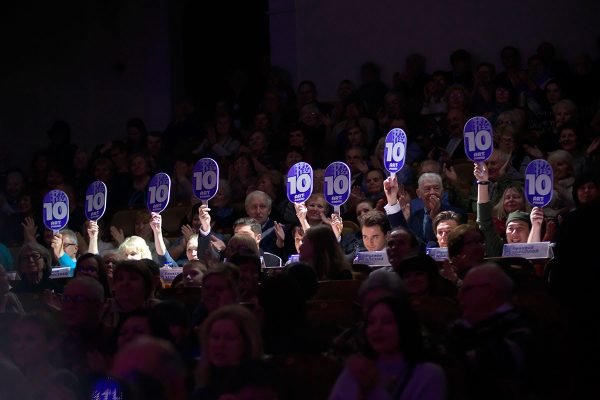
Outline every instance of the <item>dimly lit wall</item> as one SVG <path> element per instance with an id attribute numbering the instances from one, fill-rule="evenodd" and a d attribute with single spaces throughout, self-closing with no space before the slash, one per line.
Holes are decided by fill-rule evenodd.
<path id="1" fill-rule="evenodd" d="M 96 1 L 73 2 L 16 2 L 3 6 L 0 31 L 3 51 L 0 84 L 2 92 L 0 99 L 0 135 L 3 148 L 19 149 L 21 154 L 11 154 L 14 163 L 24 166 L 33 150 L 49 143 L 45 132 L 56 118 L 66 119 L 72 125 L 73 141 L 89 151 L 93 145 L 125 135 L 125 123 L 130 117 L 138 116 L 144 119 L 149 129 L 165 129 L 171 115 L 173 66 L 170 42 L 168 2 L 164 0 L 140 1 Z"/>
<path id="2" fill-rule="evenodd" d="M 359 82 L 359 66 L 366 61 L 373 61 L 380 65 L 384 82 L 389 83 L 394 72 L 403 70 L 406 56 L 417 51 L 426 57 L 429 71 L 450 68 L 448 58 L 451 51 L 458 48 L 470 50 L 475 61 L 490 61 L 499 66 L 499 52 L 504 45 L 515 45 L 521 50 L 525 60 L 545 40 L 555 44 L 559 52 L 570 62 L 574 55 L 585 51 L 597 58 L 594 47 L 595 39 L 600 33 L 598 18 L 600 14 L 600 2 L 596 0 L 575 0 L 568 2 L 553 2 L 545 0 L 493 0 L 489 1 L 469 0 L 450 1 L 430 0 L 409 1 L 403 0 L 378 0 L 370 1 L 348 0 L 271 0 L 271 57 L 273 64 L 287 68 L 296 80 L 311 79 L 317 83 L 321 100 L 335 100 L 335 90 L 339 81 L 346 78 Z"/>

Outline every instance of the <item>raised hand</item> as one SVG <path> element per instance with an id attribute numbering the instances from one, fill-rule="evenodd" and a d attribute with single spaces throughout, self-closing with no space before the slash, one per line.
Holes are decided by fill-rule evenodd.
<path id="1" fill-rule="evenodd" d="M 342 234 L 343 228 L 343 221 L 341 217 L 337 214 L 335 214 L 335 213 L 331 215 L 330 223 L 336 237 L 339 240 Z"/>
<path id="2" fill-rule="evenodd" d="M 24 236 L 24 241 L 27 243 L 32 243 L 36 242 L 37 232 L 38 227 L 36 226 L 33 218 L 31 217 L 26 217 L 25 220 L 21 224 L 23 228 Z"/>
<path id="3" fill-rule="evenodd" d="M 90 240 L 95 239 L 97 240 L 99 233 L 99 227 L 96 221 L 89 220 L 87 226 L 87 230 L 88 236 Z"/>
<path id="4" fill-rule="evenodd" d="M 87 230 L 89 241 L 88 252 L 94 254 L 98 254 L 98 245 L 99 227 L 97 222 L 90 220 L 87 224 Z"/>
<path id="5" fill-rule="evenodd" d="M 397 177 L 393 174 L 384 180 L 383 185 L 385 194 L 389 205 L 394 205 L 398 201 L 399 185 L 398 187 Z"/>
<path id="6" fill-rule="evenodd" d="M 56 258 L 57 259 L 58 259 L 64 255 L 63 241 L 62 234 L 58 233 L 52 237 L 51 247 Z"/>
<path id="7" fill-rule="evenodd" d="M 210 209 L 207 205 L 203 204 L 198 209 L 201 226 L 201 230 L 204 232 L 210 232 L 211 226 L 211 217 L 209 213 Z"/>
<path id="8" fill-rule="evenodd" d="M 114 226 L 110 226 L 110 231 L 111 235 L 115 241 L 119 244 L 123 243 L 125 239 L 125 237 L 123 229 L 118 228 Z"/>
<path id="9" fill-rule="evenodd" d="M 307 210 L 307 208 L 304 202 L 300 202 L 302 203 L 294 203 L 295 211 L 296 211 L 296 215 L 299 220 L 302 227 L 305 231 L 310 228 L 310 226 L 306 218 Z"/>
<path id="10" fill-rule="evenodd" d="M 475 163 L 474 166 L 474 177 L 479 181 L 488 181 L 489 179 L 489 173 L 487 167 L 484 163 Z"/>
<path id="11" fill-rule="evenodd" d="M 161 233 L 162 233 L 162 217 L 159 213 L 153 212 L 151 214 L 151 219 L 149 224 L 152 230 L 155 235 Z"/>
<path id="12" fill-rule="evenodd" d="M 542 208 L 538 207 L 534 207 L 531 211 L 530 215 L 530 219 L 532 224 L 532 226 L 541 227 L 542 224 L 544 220 L 544 213 Z"/>
<path id="13" fill-rule="evenodd" d="M 191 226 L 186 224 L 181 227 L 181 232 L 184 238 L 184 243 L 187 243 L 192 235 L 196 234 L 198 232 L 195 232 L 193 228 Z"/>

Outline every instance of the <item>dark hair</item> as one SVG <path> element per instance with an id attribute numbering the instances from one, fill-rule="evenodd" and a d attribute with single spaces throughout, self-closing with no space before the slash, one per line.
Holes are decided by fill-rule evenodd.
<path id="1" fill-rule="evenodd" d="M 427 255 L 419 254 L 402 260 L 394 271 L 403 279 L 406 273 L 416 271 L 424 272 L 426 274 L 428 282 L 428 294 L 436 296 L 440 294 L 441 287 L 441 277 L 438 265 L 434 259 Z"/>
<path id="2" fill-rule="evenodd" d="M 578 209 L 581 205 L 577 193 L 580 187 L 588 183 L 593 183 L 600 190 L 600 177 L 596 174 L 588 172 L 584 172 L 584 173 L 576 177 L 572 189 L 572 194 L 575 205 Z"/>
<path id="3" fill-rule="evenodd" d="M 300 87 L 305 85 L 310 86 L 312 90 L 316 92 L 316 86 L 314 82 L 309 80 L 302 80 L 298 85 L 298 89 L 300 89 Z"/>
<path id="4" fill-rule="evenodd" d="M 140 131 L 143 137 L 146 135 L 147 131 L 145 123 L 139 118 L 136 117 L 129 120 L 128 120 L 126 125 L 127 129 L 131 128 L 135 128 Z"/>
<path id="5" fill-rule="evenodd" d="M 374 308 L 381 304 L 387 306 L 393 313 L 397 328 L 399 339 L 399 350 L 403 355 L 409 364 L 413 365 L 424 360 L 425 354 L 421 328 L 417 315 L 406 298 L 390 297 L 383 297 L 374 301 L 368 309 L 366 316 L 366 322 L 364 327 L 365 345 L 365 350 L 366 354 L 374 358 L 378 356 L 371 346 L 367 337 L 368 324 L 369 317 Z"/>
<path id="6" fill-rule="evenodd" d="M 180 326 L 190 328 L 191 326 L 191 322 L 190 315 L 183 304 L 181 302 L 174 300 L 166 300 L 159 303 L 152 307 L 151 312 L 152 316 L 156 319 L 163 322 L 166 326 Z"/>
<path id="7" fill-rule="evenodd" d="M 95 259 L 97 263 L 98 267 L 98 280 L 101 284 L 103 286 L 105 298 L 111 297 L 111 295 L 106 268 L 104 261 L 101 255 L 90 253 L 85 253 L 77 259 L 73 277 L 76 277 L 80 269 L 80 264 L 84 261 L 91 258 Z"/>
<path id="8" fill-rule="evenodd" d="M 142 278 L 144 285 L 144 291 L 145 299 L 149 298 L 152 292 L 153 288 L 153 275 L 152 273 L 144 261 L 140 260 L 124 260 L 118 262 L 114 269 L 113 278 L 116 282 L 118 276 L 121 271 L 130 271 L 139 274 Z"/>
<path id="9" fill-rule="evenodd" d="M 167 323 L 150 309 L 139 309 L 129 313 L 125 313 L 119 322 L 114 332 L 114 348 L 117 349 L 117 341 L 123 327 L 127 320 L 137 317 L 146 319 L 150 328 L 151 334 L 152 336 L 174 342 Z"/>
<path id="10" fill-rule="evenodd" d="M 261 258 L 253 253 L 243 251 L 238 253 L 233 254 L 227 261 L 239 267 L 242 264 L 248 263 L 252 264 L 255 269 L 256 274 L 260 275 L 261 269 Z"/>
<path id="11" fill-rule="evenodd" d="M 317 276 L 315 271 L 309 264 L 302 262 L 295 262 L 289 264 L 285 269 L 285 273 L 297 283 L 304 296 L 305 300 L 308 300 L 317 294 L 319 286 Z"/>
<path id="12" fill-rule="evenodd" d="M 457 225 L 460 224 L 461 220 L 460 216 L 457 213 L 453 211 L 443 211 L 439 213 L 434 218 L 432 222 L 434 234 L 436 232 L 437 226 L 440 222 L 448 220 L 453 220 L 457 222 Z"/>
<path id="13" fill-rule="evenodd" d="M 453 257 L 459 255 L 463 249 L 464 243 L 464 237 L 466 233 L 470 231 L 474 231 L 478 232 L 483 239 L 485 237 L 482 231 L 477 227 L 467 224 L 461 224 L 454 229 L 450 234 L 448 238 L 448 253 L 449 257 Z"/>
<path id="14" fill-rule="evenodd" d="M 475 71 L 478 71 L 480 68 L 485 67 L 489 68 L 493 75 L 495 76 L 496 72 L 496 69 L 494 64 L 487 62 L 481 62 L 476 66 Z"/>
<path id="15" fill-rule="evenodd" d="M 471 60 L 471 56 L 469 52 L 464 49 L 460 49 L 453 51 L 450 55 L 449 60 L 451 65 L 453 65 L 458 62 L 461 61 L 469 62 Z"/>
<path id="16" fill-rule="evenodd" d="M 419 248 L 420 244 L 418 237 L 417 237 L 413 231 L 402 226 L 395 226 L 397 227 L 393 227 L 390 231 L 390 234 L 399 231 L 405 232 L 408 236 L 409 235 L 411 247 L 415 249 Z"/>
<path id="17" fill-rule="evenodd" d="M 391 228 L 389 221 L 386 214 L 378 210 L 372 210 L 365 213 L 359 218 L 359 222 L 362 227 L 367 227 L 380 226 L 383 233 L 385 234 L 389 232 Z"/>
<path id="18" fill-rule="evenodd" d="M 337 279 L 342 270 L 349 270 L 349 266 L 345 259 L 342 249 L 338 242 L 332 229 L 328 225 L 320 224 L 308 229 L 305 233 L 304 238 L 312 242 L 314 249 L 314 258 L 312 261 L 312 265 L 316 272 L 318 279 Z"/>
<path id="19" fill-rule="evenodd" d="M 245 217 L 236 220 L 233 225 L 233 227 L 234 231 L 236 227 L 240 225 L 246 225 L 250 227 L 252 231 L 256 234 L 260 234 L 262 233 L 262 229 L 260 224 L 253 218 Z"/>

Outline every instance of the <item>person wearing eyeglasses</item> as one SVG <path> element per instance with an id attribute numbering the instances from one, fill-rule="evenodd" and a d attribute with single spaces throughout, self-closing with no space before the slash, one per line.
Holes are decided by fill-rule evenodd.
<path id="1" fill-rule="evenodd" d="M 40 293 L 47 289 L 57 292 L 62 291 L 61 287 L 50 279 L 51 269 L 51 256 L 47 249 L 37 243 L 29 243 L 24 245 L 18 255 L 16 268 L 20 279 L 12 290 L 15 293 Z"/>
<path id="2" fill-rule="evenodd" d="M 79 249 L 77 237 L 73 231 L 68 229 L 63 229 L 53 237 L 51 245 L 54 255 L 58 261 L 59 265 L 62 267 L 67 267 L 74 269 L 76 265 L 77 253 Z"/>

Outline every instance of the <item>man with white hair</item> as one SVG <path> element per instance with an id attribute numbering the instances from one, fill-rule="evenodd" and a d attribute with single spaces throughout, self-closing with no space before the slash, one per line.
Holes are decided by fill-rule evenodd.
<path id="1" fill-rule="evenodd" d="M 270 219 L 272 204 L 272 200 L 268 194 L 262 191 L 256 190 L 247 195 L 245 201 L 245 210 L 248 217 L 252 218 L 261 225 L 261 238 L 259 246 L 263 251 L 274 254 L 284 259 L 283 253 L 285 233 L 282 226 L 277 222 Z"/>
<path id="2" fill-rule="evenodd" d="M 423 201 L 424 208 L 411 213 L 407 221 L 404 215 L 402 207 L 410 207 L 408 204 L 400 204 L 398 199 L 399 189 L 397 181 L 395 177 L 388 177 L 384 182 L 384 189 L 388 204 L 384 207 L 392 227 L 401 226 L 405 226 L 412 230 L 419 239 L 424 243 L 435 242 L 436 238 L 432 222 L 435 217 L 442 211 L 453 211 L 459 215 L 462 223 L 467 221 L 466 215 L 464 211 L 447 203 L 442 201 L 443 187 L 442 179 L 440 175 L 436 173 L 423 173 L 418 180 L 417 196 Z"/>

